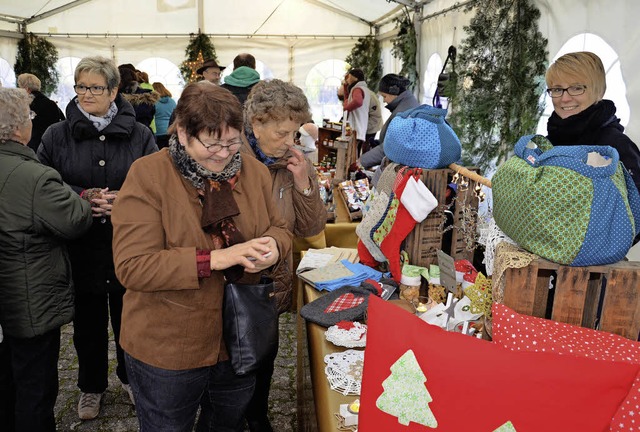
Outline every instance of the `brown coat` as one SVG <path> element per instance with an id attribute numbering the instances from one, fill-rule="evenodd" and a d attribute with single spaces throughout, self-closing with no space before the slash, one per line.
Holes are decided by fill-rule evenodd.
<path id="1" fill-rule="evenodd" d="M 316 171 L 312 163 L 307 158 L 308 173 L 312 190 L 309 196 L 304 195 L 295 189 L 292 173 L 284 167 L 273 169 L 269 167 L 272 179 L 271 194 L 278 208 L 285 220 L 287 229 L 296 237 L 304 238 L 317 235 L 324 230 L 327 218 L 326 209 L 320 195 Z M 276 266 L 271 276 L 276 282 L 276 294 L 279 313 L 290 310 L 292 299 L 293 277 L 293 251 L 285 261 Z M 243 135 L 244 144 L 240 151 L 255 158 L 255 154 Z"/>
<path id="2" fill-rule="evenodd" d="M 201 207 L 197 191 L 176 169 L 167 150 L 137 160 L 132 166 L 111 214 L 114 231 L 113 245 L 116 274 L 127 290 L 124 297 L 120 342 L 125 351 L 135 358 L 153 366 L 173 370 L 181 370 L 213 365 L 228 357 L 222 339 L 222 318 L 221 309 L 224 283 L 222 273 L 214 271 L 209 278 L 198 279 L 196 264 L 196 249 L 213 249 L 212 239 L 200 227 Z M 233 221 L 247 240 L 262 236 L 271 236 L 276 240 L 282 260 L 291 254 L 291 237 L 270 196 L 271 180 L 267 169 L 254 158 L 243 156 L 241 173 L 233 194 L 241 212 Z M 243 282 L 256 282 L 260 275 L 244 274 Z"/>

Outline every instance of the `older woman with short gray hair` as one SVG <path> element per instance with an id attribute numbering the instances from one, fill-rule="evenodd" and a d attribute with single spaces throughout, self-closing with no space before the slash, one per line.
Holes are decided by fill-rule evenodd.
<path id="1" fill-rule="evenodd" d="M 151 130 L 137 122 L 133 107 L 118 92 L 119 72 L 112 60 L 101 57 L 86 57 L 79 62 L 74 73 L 76 97 L 67 105 L 66 120 L 49 127 L 43 136 L 37 155 L 41 161 L 59 171 L 64 181 L 92 205 L 93 225 L 90 231 L 69 246 L 75 289 L 74 343 L 79 360 L 78 385 L 81 391 L 78 413 L 80 419 L 92 419 L 98 416 L 102 396 L 108 385 L 108 349 L 109 343 L 108 324 L 110 319 L 115 339 L 117 360 L 116 373 L 133 404 L 133 399 L 125 366 L 124 353 L 119 343 L 120 326 L 124 288 L 116 277 L 113 264 L 111 210 L 130 167 L 136 159 L 158 150 Z"/>
<path id="2" fill-rule="evenodd" d="M 56 430 L 54 408 L 58 390 L 58 374 L 57 367 L 60 345 L 60 327 L 71 321 L 73 314 L 73 295 L 67 250 L 64 243 L 83 234 L 91 225 L 90 205 L 64 184 L 59 174 L 53 169 L 42 165 L 27 144 L 31 136 L 31 123 L 30 98 L 23 89 L 0 88 L 0 208 L 0 300 L 0 414 L 3 430 L 52 432 Z"/>

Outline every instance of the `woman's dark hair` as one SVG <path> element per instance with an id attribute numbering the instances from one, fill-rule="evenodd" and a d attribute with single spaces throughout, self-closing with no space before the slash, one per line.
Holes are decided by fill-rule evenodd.
<path id="1" fill-rule="evenodd" d="M 243 115 L 242 108 L 237 98 L 230 91 L 204 80 L 199 82 L 190 84 L 183 90 L 175 110 L 175 120 L 169 128 L 168 133 L 175 134 L 177 126 L 184 127 L 189 136 L 197 136 L 204 131 L 219 138 L 229 127 L 239 131 L 243 131 Z"/>

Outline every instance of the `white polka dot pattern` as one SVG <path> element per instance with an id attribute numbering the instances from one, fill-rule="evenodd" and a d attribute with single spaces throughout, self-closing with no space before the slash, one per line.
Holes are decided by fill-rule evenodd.
<path id="1" fill-rule="evenodd" d="M 563 355 L 573 355 L 598 360 L 626 362 L 640 365 L 640 343 L 609 333 L 524 315 L 518 313 L 504 305 L 495 303 L 493 307 L 493 342 L 515 351 L 546 352 L 551 352 Z M 640 431 L 640 373 L 627 396 L 613 418 L 609 430 L 617 432 Z"/>

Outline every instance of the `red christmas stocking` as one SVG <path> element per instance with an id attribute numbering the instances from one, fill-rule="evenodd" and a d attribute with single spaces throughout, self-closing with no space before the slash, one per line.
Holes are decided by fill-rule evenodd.
<path id="1" fill-rule="evenodd" d="M 361 263 L 368 266 L 372 268 L 377 268 L 380 263 L 373 257 L 365 245 L 362 240 L 358 240 L 357 247 L 358 254 L 360 262 Z"/>
<path id="2" fill-rule="evenodd" d="M 401 275 L 400 248 L 401 244 L 407 236 L 413 229 L 417 222 L 401 202 L 401 198 L 408 180 L 414 174 L 410 169 L 397 183 L 394 189 L 395 199 L 398 199 L 396 216 L 392 223 L 391 227 L 379 246 L 389 263 L 389 268 L 393 278 L 396 282 L 400 282 Z"/>

